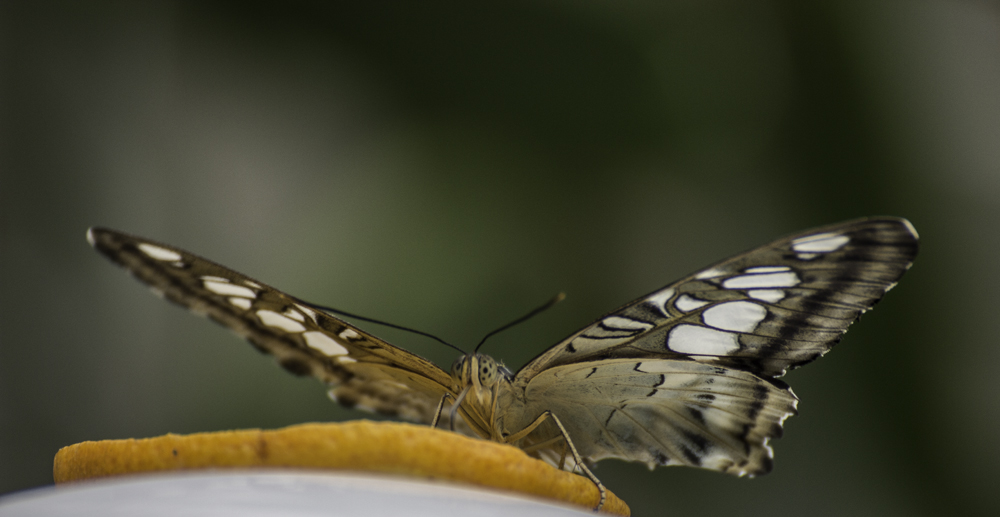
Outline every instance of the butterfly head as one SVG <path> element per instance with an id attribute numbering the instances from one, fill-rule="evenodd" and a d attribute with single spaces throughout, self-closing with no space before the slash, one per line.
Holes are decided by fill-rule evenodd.
<path id="1" fill-rule="evenodd" d="M 474 353 L 461 356 L 453 363 L 451 372 L 453 383 L 460 389 L 469 385 L 476 392 L 483 392 L 490 391 L 501 380 L 509 381 L 513 375 L 507 368 L 488 355 Z"/>

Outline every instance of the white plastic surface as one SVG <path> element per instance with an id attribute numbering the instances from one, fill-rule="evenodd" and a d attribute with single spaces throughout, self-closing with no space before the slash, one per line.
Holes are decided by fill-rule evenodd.
<path id="1" fill-rule="evenodd" d="M 425 516 L 512 516 L 521 517 L 594 515 L 587 512 L 537 500 L 517 497 L 498 492 L 438 482 L 424 482 L 392 477 L 349 473 L 317 473 L 300 471 L 179 473 L 114 478 L 29 490 L 0 498 L 0 516 L 149 517 L 182 516 L 254 517 Z"/>

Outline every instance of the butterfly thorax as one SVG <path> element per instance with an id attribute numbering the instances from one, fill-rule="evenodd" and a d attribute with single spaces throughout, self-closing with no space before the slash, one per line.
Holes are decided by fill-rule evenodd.
<path id="1" fill-rule="evenodd" d="M 504 433 L 497 409 L 508 407 L 510 397 L 513 392 L 510 388 L 513 375 L 508 369 L 488 355 L 473 353 L 459 357 L 453 364 L 451 373 L 453 393 L 458 393 L 456 400 L 463 418 L 481 437 L 495 441 L 504 442 Z"/>

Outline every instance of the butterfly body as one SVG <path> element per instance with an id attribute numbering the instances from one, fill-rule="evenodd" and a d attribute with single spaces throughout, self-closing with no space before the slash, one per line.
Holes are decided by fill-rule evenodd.
<path id="1" fill-rule="evenodd" d="M 611 312 L 540 354 L 515 374 L 487 355 L 472 353 L 458 358 L 449 374 L 423 358 L 389 344 L 319 308 L 217 264 L 180 249 L 111 230 L 92 228 L 87 237 L 96 249 L 168 299 L 228 327 L 295 375 L 311 375 L 330 385 L 331 397 L 345 405 L 449 428 L 480 438 L 513 444 L 559 467 L 581 470 L 602 487 L 585 464 L 607 458 L 642 462 L 650 466 L 686 465 L 751 476 L 770 472 L 773 456 L 769 441 L 781 436 L 784 419 L 795 414 L 798 400 L 779 376 L 822 355 L 835 345 L 852 322 L 878 302 L 908 269 L 917 251 L 917 233 L 905 219 L 883 217 L 856 220 L 798 233 L 735 256 L 653 292 Z"/>
<path id="2" fill-rule="evenodd" d="M 449 398 L 455 403 L 454 410 L 460 413 L 474 434 L 484 439 L 506 443 L 507 432 L 502 416 L 497 413 L 497 407 L 510 407 L 518 402 L 510 386 L 511 373 L 491 357 L 485 354 L 473 353 L 459 357 L 453 365 L 451 373 L 452 379 L 450 392 L 442 396 L 442 402 L 447 403 Z M 456 422 L 453 417 L 449 421 Z"/>

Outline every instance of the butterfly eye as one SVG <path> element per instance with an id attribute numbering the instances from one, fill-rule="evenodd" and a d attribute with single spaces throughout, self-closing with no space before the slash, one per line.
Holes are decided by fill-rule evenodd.
<path id="1" fill-rule="evenodd" d="M 457 358 L 453 363 L 451 370 L 451 375 L 456 378 L 460 376 L 462 368 L 463 363 L 465 362 L 466 356 L 463 355 Z"/>
<path id="2" fill-rule="evenodd" d="M 498 373 L 496 361 L 488 356 L 481 355 L 479 358 L 479 376 L 480 384 L 487 386 L 491 385 L 496 381 Z"/>

